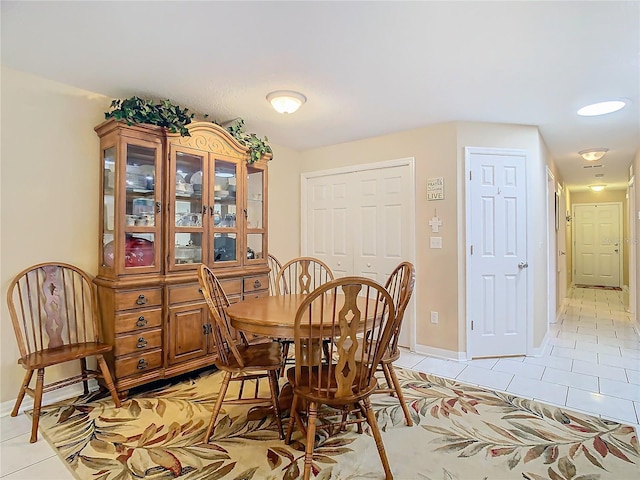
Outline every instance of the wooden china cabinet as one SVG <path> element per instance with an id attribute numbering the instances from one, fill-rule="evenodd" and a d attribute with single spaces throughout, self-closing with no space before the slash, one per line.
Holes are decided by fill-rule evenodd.
<path id="1" fill-rule="evenodd" d="M 100 161 L 102 166 L 99 253 L 99 270 L 96 279 L 104 339 L 114 346 L 113 353 L 107 358 L 119 395 L 126 398 L 129 388 L 170 377 L 212 364 L 215 355 L 208 312 L 198 281 L 198 268 L 202 262 L 213 268 L 224 287 L 231 302 L 268 294 L 267 237 L 267 164 L 270 156 L 248 165 L 247 148 L 239 144 L 224 128 L 208 122 L 195 122 L 189 125 L 190 137 L 183 137 L 151 125 L 130 125 L 109 119 L 95 128 L 100 140 Z"/>

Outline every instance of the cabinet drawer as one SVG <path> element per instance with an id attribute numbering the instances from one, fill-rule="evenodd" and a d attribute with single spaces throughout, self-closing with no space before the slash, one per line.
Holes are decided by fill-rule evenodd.
<path id="1" fill-rule="evenodd" d="M 115 374 L 117 378 L 120 378 L 154 369 L 160 367 L 162 363 L 162 350 L 156 350 L 154 351 L 146 352 L 140 355 L 131 356 L 127 358 L 119 358 L 115 360 Z"/>
<path id="2" fill-rule="evenodd" d="M 203 301 L 204 297 L 199 283 L 195 283 L 191 284 L 179 285 L 169 287 L 169 302 L 171 305 L 179 303 L 198 301 Z"/>
<path id="3" fill-rule="evenodd" d="M 117 314 L 115 317 L 115 333 L 117 334 L 129 332 L 155 327 L 160 327 L 162 322 L 162 308 L 154 308 L 156 309 L 142 310 L 132 313 Z"/>
<path id="4" fill-rule="evenodd" d="M 136 308 L 156 306 L 160 306 L 162 302 L 162 292 L 160 288 L 149 288 L 147 289 L 140 289 L 125 291 L 117 291 L 115 294 L 115 307 L 116 311 Z"/>
<path id="5" fill-rule="evenodd" d="M 243 292 L 246 294 L 255 291 L 268 289 L 269 283 L 269 279 L 267 274 L 262 276 L 258 276 L 248 277 L 244 278 Z"/>
<path id="6" fill-rule="evenodd" d="M 234 278 L 232 279 L 224 279 L 220 280 L 220 283 L 228 298 L 229 297 L 234 295 L 238 295 L 242 294 L 242 280 L 239 278 Z"/>
<path id="7" fill-rule="evenodd" d="M 132 353 L 145 351 L 161 347 L 162 343 L 162 329 L 156 329 L 154 330 L 134 333 L 117 337 L 114 348 L 114 352 L 116 356 L 125 355 Z"/>
<path id="8" fill-rule="evenodd" d="M 269 291 L 267 290 L 261 290 L 259 291 L 247 292 L 243 297 L 244 300 L 252 299 L 257 298 L 269 296 Z"/>

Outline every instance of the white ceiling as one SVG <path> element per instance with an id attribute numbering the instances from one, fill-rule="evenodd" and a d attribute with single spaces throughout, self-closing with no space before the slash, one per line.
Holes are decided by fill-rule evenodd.
<path id="1" fill-rule="evenodd" d="M 248 131 L 268 136 L 272 143 L 300 150 L 340 143 L 452 120 L 537 125 L 570 190 L 598 182 L 624 189 L 634 154 L 640 147 L 640 1 L 454 2 L 188 2 L 184 1 L 104 2 L 13 2 L 1 1 L 2 64 L 118 99 L 135 95 L 151 98 L 168 98 L 180 105 L 223 121 L 243 117 Z M 268 91 L 291 88 L 306 95 L 309 101 L 294 115 L 278 115 L 264 99 Z M 590 102 L 623 98 L 631 101 L 622 111 L 599 117 L 578 117 L 575 111 Z M 586 169 L 577 151 L 595 147 L 609 147 L 600 169 Z M 594 172 L 605 174 L 602 180 L 594 178 Z"/>

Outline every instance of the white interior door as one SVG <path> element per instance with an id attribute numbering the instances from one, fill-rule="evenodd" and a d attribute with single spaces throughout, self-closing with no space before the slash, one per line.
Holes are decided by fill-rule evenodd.
<path id="1" fill-rule="evenodd" d="M 563 302 L 567 293 L 567 261 L 566 250 L 567 250 L 566 219 L 567 212 L 566 195 L 563 188 L 559 190 L 559 229 L 557 233 L 557 238 L 558 242 L 557 249 L 557 268 L 558 308 Z"/>
<path id="2" fill-rule="evenodd" d="M 302 253 L 322 260 L 329 266 L 337 278 L 349 275 L 365 276 L 384 284 L 391 273 L 401 261 L 413 261 L 413 162 L 402 161 L 356 166 L 348 171 L 317 172 L 303 176 L 303 201 L 306 205 L 303 211 L 303 227 Z M 411 347 L 414 325 L 414 307 L 410 304 L 405 314 L 400 342 L 402 346 Z"/>
<path id="3" fill-rule="evenodd" d="M 602 204 L 574 204 L 574 269 L 574 283 L 584 285 L 621 287 L 620 277 L 622 252 L 621 209 L 621 203 L 604 203 Z"/>
<path id="4" fill-rule="evenodd" d="M 467 285 L 468 357 L 520 355 L 526 354 L 527 310 L 527 239 L 526 204 L 526 154 L 484 153 L 467 148 L 467 240 L 468 244 Z"/>

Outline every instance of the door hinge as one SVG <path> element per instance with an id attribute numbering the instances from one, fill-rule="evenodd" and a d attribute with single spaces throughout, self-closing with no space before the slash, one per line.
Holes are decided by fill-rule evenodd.
<path id="1" fill-rule="evenodd" d="M 203 331 L 205 335 L 211 334 L 212 332 L 212 325 L 210 324 L 204 324 L 203 327 Z"/>
<path id="2" fill-rule="evenodd" d="M 470 255 L 473 255 L 473 245 L 471 245 L 470 248 Z"/>
<path id="3" fill-rule="evenodd" d="M 471 330 L 475 329 L 474 328 L 474 322 L 472 319 L 471 324 Z"/>
<path id="4" fill-rule="evenodd" d="M 472 180 L 472 173 L 473 172 L 469 171 L 469 180 Z"/>

